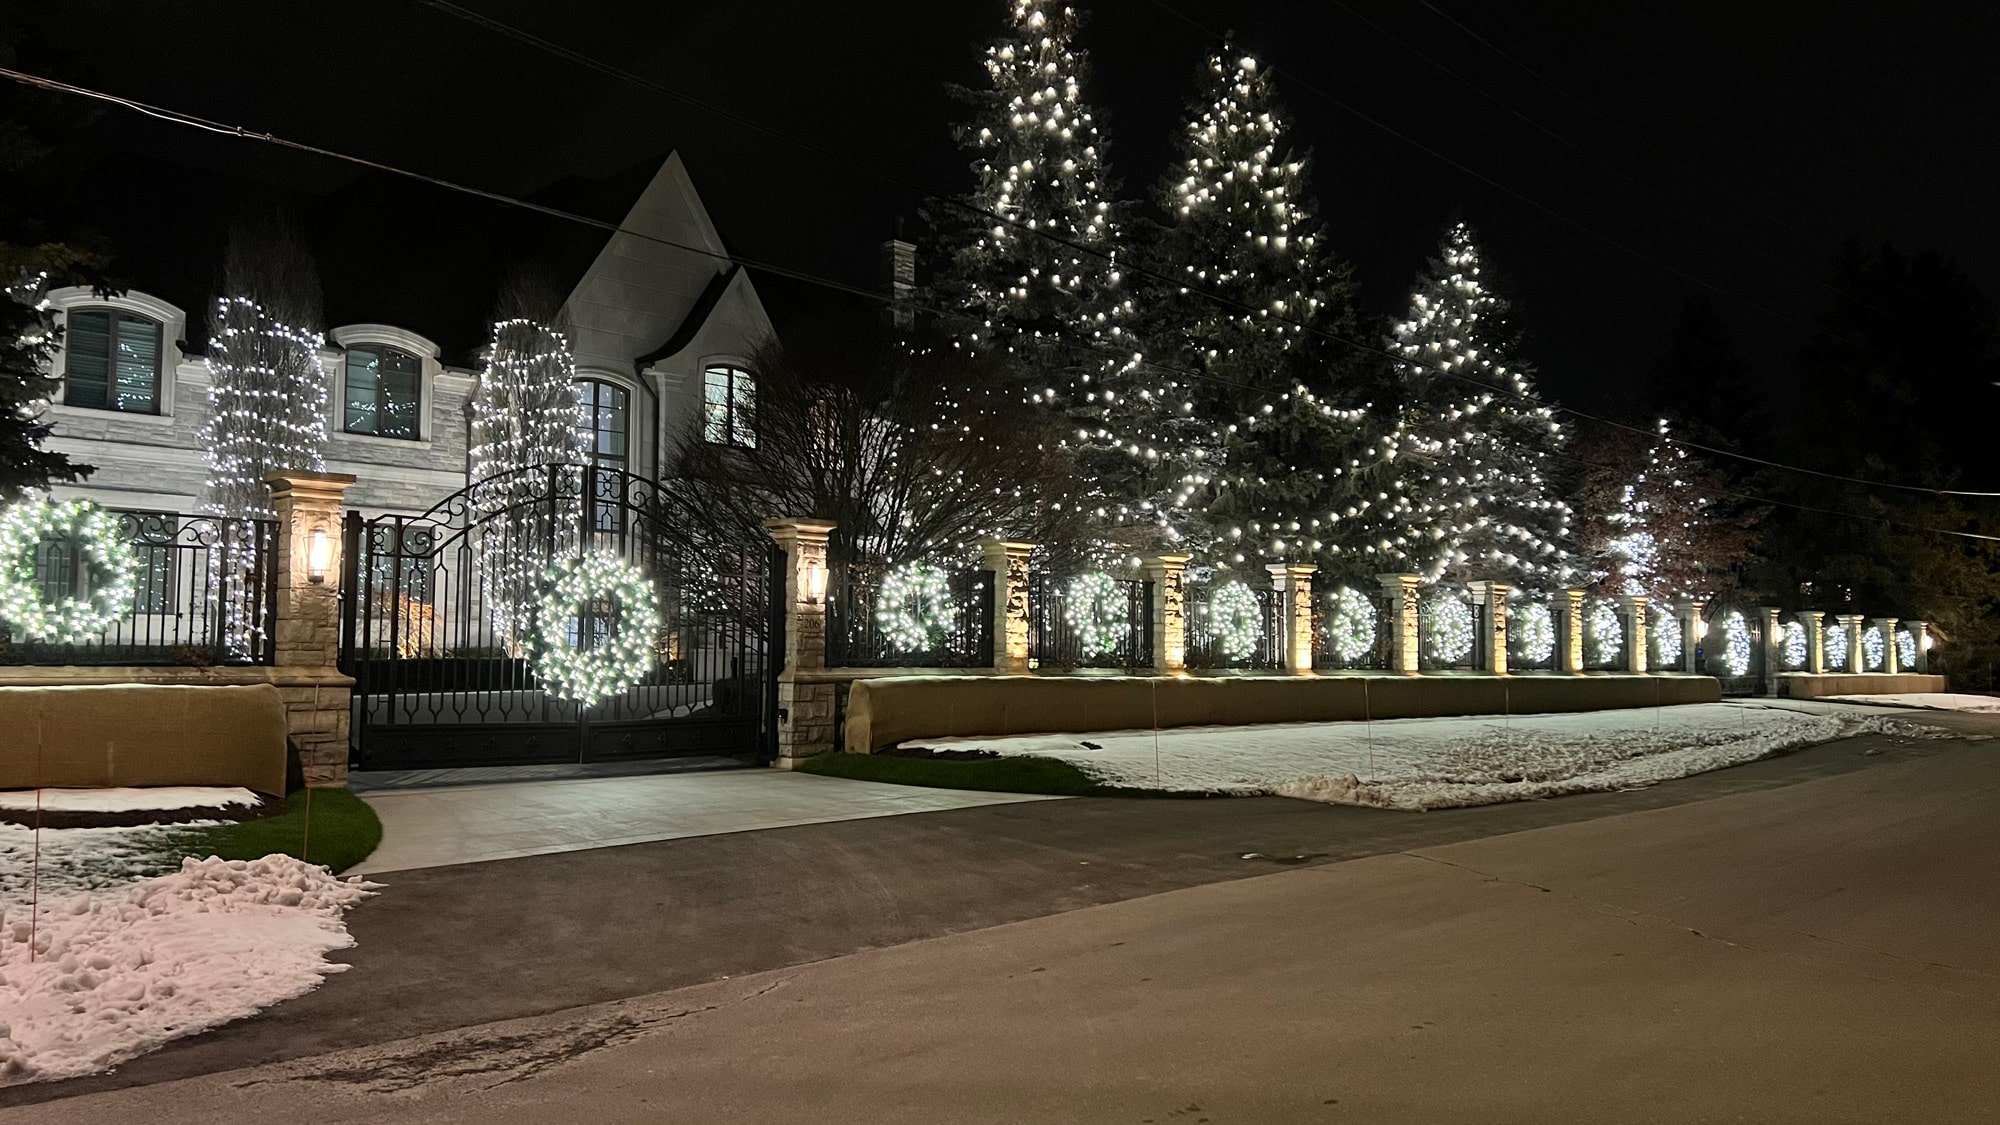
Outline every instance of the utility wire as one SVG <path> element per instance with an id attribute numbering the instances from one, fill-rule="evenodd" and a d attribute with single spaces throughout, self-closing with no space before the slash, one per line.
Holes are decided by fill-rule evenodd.
<path id="1" fill-rule="evenodd" d="M 810 284 L 814 284 L 884 304 L 891 299 L 880 292 L 824 276 L 754 258 L 689 244 L 637 230 L 628 230 L 616 223 L 557 208 L 474 186 L 403 168 L 368 158 L 310 144 L 239 126 L 233 126 L 177 110 L 171 110 L 136 100 L 64 82 L 0 66 L 0 76 L 45 90 L 108 102 L 171 124 L 177 124 L 243 140 L 255 140 L 276 146 L 344 162 L 413 180 L 455 192 L 460 192 L 509 206 L 580 224 L 615 234 L 627 234 L 648 242 L 653 242 L 730 264 L 740 264 Z M 1924 488 L 1910 484 L 1894 484 L 1880 480 L 1871 480 L 1796 466 L 1728 450 L 1669 436 L 1665 440 L 1721 456 L 1730 456 L 1776 468 L 1847 482 L 1880 488 L 1896 488 L 1910 492 L 1919 492 L 1941 496 L 2000 496 L 2000 492 L 1965 492 L 1943 488 Z M 1277 394 L 1266 388 L 1220 376 L 1147 360 L 1150 365 L 1159 370 L 1225 386 L 1269 394 Z M 1658 436 L 1655 430 L 1584 412 L 1568 406 L 1547 406 L 1553 410 L 1609 426 L 1615 426 L 1643 436 Z M 1518 394 L 1501 386 L 1449 370 L 1438 370 L 1437 374 L 1441 374 L 1503 396 L 1515 396 L 1535 406 L 1545 406 L 1527 394 Z M 1078 340 L 1065 340 L 1061 338 L 1049 338 L 1059 346 L 1124 360 L 1131 352 L 1117 352 Z M 1334 336 L 1329 337 L 1361 347 L 1379 356 L 1403 363 L 1402 357 L 1386 350 Z M 950 318 L 970 318 L 966 312 L 954 312 L 921 304 L 912 304 L 912 308 L 917 308 Z"/>

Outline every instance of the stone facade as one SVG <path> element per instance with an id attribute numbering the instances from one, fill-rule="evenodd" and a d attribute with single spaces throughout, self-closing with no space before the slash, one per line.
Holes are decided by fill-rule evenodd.
<path id="1" fill-rule="evenodd" d="M 828 538 L 834 524 L 806 519 L 767 520 L 768 531 L 784 553 L 785 664 L 778 676 L 777 766 L 789 769 L 805 758 L 834 749 L 839 685 L 815 674 L 825 670 L 826 636 L 825 592 Z"/>
<path id="2" fill-rule="evenodd" d="M 994 617 L 991 624 L 995 670 L 1008 673 L 1026 673 L 1029 664 L 1030 626 L 1028 593 L 1032 544 L 989 537 L 982 542 L 983 564 L 994 576 Z"/>
<path id="3" fill-rule="evenodd" d="M 1278 598 L 1280 635 L 1277 639 L 1282 668 L 1298 674 L 1311 673 L 1316 662 L 1313 627 L 1312 578 L 1318 567 L 1311 565 L 1266 564 Z"/>
<path id="4" fill-rule="evenodd" d="M 1500 675 L 1508 674 L 1508 599 L 1512 588 L 1506 583 L 1487 581 L 1468 582 L 1479 630 L 1474 653 L 1474 668 Z"/>
<path id="5" fill-rule="evenodd" d="M 1420 670 L 1419 634 L 1418 622 L 1421 576 L 1414 574 L 1386 573 L 1377 575 L 1380 586 L 1378 619 L 1382 624 L 1382 637 L 1377 641 L 1384 646 L 1387 670 L 1415 676 Z"/>

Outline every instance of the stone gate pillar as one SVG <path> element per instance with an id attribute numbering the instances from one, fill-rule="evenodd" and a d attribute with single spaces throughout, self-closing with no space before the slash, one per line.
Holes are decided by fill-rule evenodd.
<path id="1" fill-rule="evenodd" d="M 1705 631 L 1704 614 L 1705 602 L 1701 599 L 1688 597 L 1679 599 L 1675 605 L 1682 636 L 1682 651 L 1679 671 L 1692 674 L 1700 671 L 1699 653 L 1703 645 Z"/>
<path id="2" fill-rule="evenodd" d="M 1815 675 L 1824 674 L 1827 670 L 1825 666 L 1825 645 L 1822 621 L 1823 611 L 1808 611 L 1795 612 L 1795 619 L 1805 632 L 1807 639 L 1807 653 L 1805 666 L 1802 671 Z"/>
<path id="3" fill-rule="evenodd" d="M 1584 670 L 1584 603 L 1585 591 L 1581 589 L 1568 589 L 1559 592 L 1558 596 L 1552 599 L 1557 635 L 1556 671 L 1580 675 Z"/>
<path id="4" fill-rule="evenodd" d="M 1846 634 L 1847 646 L 1846 667 L 1838 670 L 1843 672 L 1858 673 L 1865 671 L 1865 656 L 1862 647 L 1863 624 L 1866 618 L 1862 615 L 1844 614 L 1836 616 L 1836 621 Z"/>
<path id="5" fill-rule="evenodd" d="M 1389 671 L 1412 675 L 1420 671 L 1418 640 L 1418 594 L 1421 577 L 1415 574 L 1384 573 L 1377 576 L 1380 587 L 1380 618 L 1387 657 L 1386 666 Z"/>
<path id="6" fill-rule="evenodd" d="M 992 631 L 994 669 L 1005 673 L 1022 674 L 1028 670 L 1030 631 L 1028 596 L 1030 556 L 1035 544 L 986 537 L 982 542 L 984 567 L 993 573 L 994 592 Z"/>
<path id="7" fill-rule="evenodd" d="M 1784 670 L 1781 608 L 1773 606 L 1759 606 L 1758 610 L 1760 635 L 1759 645 L 1762 659 L 1761 684 L 1760 691 L 1767 695 L 1776 695 L 1777 675 Z"/>
<path id="8" fill-rule="evenodd" d="M 1185 569 L 1192 556 L 1185 554 L 1160 554 L 1146 560 L 1143 566 L 1143 575 L 1152 586 L 1152 610 L 1151 631 L 1153 648 L 1152 669 L 1162 674 L 1179 674 L 1185 670 L 1186 640 L 1186 610 Z"/>
<path id="9" fill-rule="evenodd" d="M 783 592 L 785 664 L 778 676 L 778 741 L 776 766 L 790 769 L 804 759 L 835 748 L 836 685 L 814 674 L 825 669 L 826 647 L 827 540 L 835 524 L 798 518 L 766 520 L 765 527 L 784 553 Z"/>
<path id="10" fill-rule="evenodd" d="M 1266 564 L 1279 604 L 1277 626 L 1281 633 L 1275 638 L 1284 669 L 1297 674 L 1311 673 L 1315 666 L 1315 650 L 1312 617 L 1312 576 L 1316 573 L 1317 565 Z"/>
<path id="11" fill-rule="evenodd" d="M 1649 670 L 1648 611 L 1650 600 L 1646 595 L 1621 595 L 1617 600 L 1621 619 L 1625 652 L 1624 666 L 1626 671 L 1633 673 L 1645 673 Z"/>
<path id="12" fill-rule="evenodd" d="M 1476 669 L 1498 675 L 1508 674 L 1508 602 L 1511 586 L 1504 582 L 1474 581 L 1467 583 L 1475 610 L 1478 630 L 1474 654 L 1474 665 Z"/>
<path id="13" fill-rule="evenodd" d="M 298 470 L 273 472 L 265 476 L 277 518 L 276 613 L 272 623 L 274 656 L 273 681 L 284 701 L 289 742 L 296 748 L 306 783 L 314 787 L 342 787 L 346 784 L 353 679 L 339 671 L 344 492 L 356 481 L 355 475 Z"/>

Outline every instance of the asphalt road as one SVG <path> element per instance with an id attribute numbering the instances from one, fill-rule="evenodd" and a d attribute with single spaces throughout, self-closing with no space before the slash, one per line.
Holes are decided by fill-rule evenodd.
<path id="1" fill-rule="evenodd" d="M 2000 761 L 1988 743 L 1855 740 L 1635 792 L 1419 816 L 1273 800 L 1048 802 L 743 834 L 410 873 L 354 916 L 356 970 L 257 1018 L 166 1049 L 111 1076 L 9 1092 L 7 1121 L 228 1120 L 309 1106 L 314 1120 L 547 1120 L 559 1112 L 623 1120 L 894 1120 L 1551 1120 L 1990 1120 L 2000 1115 L 2000 894 L 1991 857 L 2000 841 Z"/>

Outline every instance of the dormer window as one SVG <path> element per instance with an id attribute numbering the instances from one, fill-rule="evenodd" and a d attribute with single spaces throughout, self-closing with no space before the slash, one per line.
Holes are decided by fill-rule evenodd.
<path id="1" fill-rule="evenodd" d="M 705 369 L 703 435 L 708 442 L 754 449 L 757 445 L 755 422 L 755 381 L 751 372 L 732 365 L 714 365 Z"/>
<path id="2" fill-rule="evenodd" d="M 160 413 L 162 327 L 159 321 L 120 310 L 107 308 L 70 309 L 64 335 L 65 376 L 64 403 L 70 406 L 148 414 Z"/>
<path id="3" fill-rule="evenodd" d="M 344 430 L 349 433 L 410 440 L 421 439 L 422 363 L 420 357 L 392 346 L 370 344 L 350 347 L 347 352 L 344 399 Z"/>

